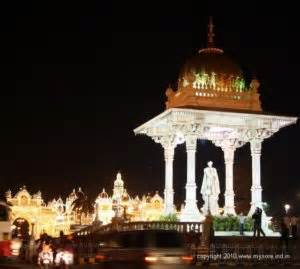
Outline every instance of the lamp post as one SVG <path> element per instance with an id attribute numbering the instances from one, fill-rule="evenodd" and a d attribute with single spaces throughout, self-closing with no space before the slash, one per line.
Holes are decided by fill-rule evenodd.
<path id="1" fill-rule="evenodd" d="M 99 218 L 99 207 L 98 203 L 96 203 L 95 208 L 96 214 L 94 222 L 97 223 L 98 223 L 100 219 Z"/>
<path id="2" fill-rule="evenodd" d="M 286 213 L 287 216 L 289 210 L 291 206 L 289 204 L 285 204 L 284 206 Z"/>
<path id="3" fill-rule="evenodd" d="M 35 223 L 35 219 L 33 219 L 31 225 L 31 238 L 34 238 L 34 229 Z"/>
<path id="4" fill-rule="evenodd" d="M 30 262 L 32 262 L 35 251 L 36 246 L 35 245 L 34 228 L 36 221 L 35 217 L 34 219 L 33 217 L 31 224 L 31 233 L 30 237 L 29 244 L 27 247 L 26 252 L 26 260 Z"/>

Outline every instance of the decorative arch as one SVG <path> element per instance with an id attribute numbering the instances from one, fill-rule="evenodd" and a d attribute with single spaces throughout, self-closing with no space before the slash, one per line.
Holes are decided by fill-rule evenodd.
<path id="1" fill-rule="evenodd" d="M 17 237 L 25 240 L 29 238 L 30 230 L 30 223 L 24 218 L 19 217 L 15 219 L 12 224 L 13 224 L 14 229 L 12 231 L 12 237 Z"/>

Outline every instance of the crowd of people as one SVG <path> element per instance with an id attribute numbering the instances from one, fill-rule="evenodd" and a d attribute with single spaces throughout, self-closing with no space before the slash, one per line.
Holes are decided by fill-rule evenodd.
<path id="1" fill-rule="evenodd" d="M 261 226 L 262 222 L 262 214 L 263 212 L 261 208 L 257 207 L 253 215 L 252 214 L 253 224 L 253 237 L 260 237 L 261 233 L 264 237 L 265 235 L 265 234 Z M 242 211 L 238 216 L 239 223 L 239 227 L 240 235 L 243 236 L 244 234 L 244 228 L 246 216 L 245 216 Z"/>
<path id="2" fill-rule="evenodd" d="M 297 239 L 298 231 L 298 218 L 295 216 L 285 215 L 279 218 L 273 218 L 273 226 L 277 227 L 281 235 L 281 238 L 286 241 L 290 238 L 294 239 L 295 240 Z M 260 237 L 261 233 L 265 237 L 265 233 L 261 227 L 262 223 L 262 214 L 263 212 L 261 208 L 257 207 L 253 215 L 252 214 L 253 224 L 253 237 Z M 240 235 L 244 235 L 244 231 L 245 217 L 242 212 L 238 215 L 238 216 L 240 228 Z"/>
<path id="3" fill-rule="evenodd" d="M 39 239 L 35 241 L 34 239 L 28 240 L 29 241 L 24 241 L 22 247 L 23 251 L 20 253 L 23 258 L 29 262 L 37 262 L 37 264 L 41 266 L 46 265 L 55 265 L 57 266 L 64 265 L 64 268 L 68 268 L 69 265 L 73 264 L 74 254 L 75 249 L 73 240 L 71 235 L 65 236 L 61 231 L 59 238 L 53 238 L 47 235 L 46 233 L 41 235 Z"/>

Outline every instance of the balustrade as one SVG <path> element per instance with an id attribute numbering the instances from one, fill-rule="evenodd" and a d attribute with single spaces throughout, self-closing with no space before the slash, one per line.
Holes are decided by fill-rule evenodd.
<path id="1" fill-rule="evenodd" d="M 119 231 L 119 232 L 123 231 L 146 230 L 175 230 L 181 233 L 191 233 L 189 232 L 202 233 L 202 224 L 204 223 L 198 222 L 168 222 L 152 221 L 150 222 L 134 222 L 114 224 L 103 225 L 97 224 L 92 225 L 74 233 L 74 235 L 81 236 L 87 236 L 93 234 L 98 234 L 105 233 L 113 231 Z"/>

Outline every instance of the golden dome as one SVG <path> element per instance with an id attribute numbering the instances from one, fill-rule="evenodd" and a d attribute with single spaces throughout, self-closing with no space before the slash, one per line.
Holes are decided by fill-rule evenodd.
<path id="1" fill-rule="evenodd" d="M 160 196 L 158 191 L 156 191 L 154 196 L 151 198 L 151 202 L 155 203 L 154 202 L 156 201 L 163 202 L 163 198 Z"/>
<path id="2" fill-rule="evenodd" d="M 124 185 L 124 180 L 123 182 L 121 174 L 119 171 L 117 174 L 116 180 L 114 182 L 114 187 L 123 187 Z"/>
<path id="3" fill-rule="evenodd" d="M 242 79 L 243 75 L 242 71 L 238 64 L 225 54 L 222 50 L 214 48 L 205 48 L 207 49 L 200 50 L 198 54 L 186 62 L 181 70 L 179 77 L 179 81 L 183 82 L 184 80 L 188 82 L 193 83 L 199 74 L 207 75 L 206 80 L 202 82 L 207 84 L 207 88 L 211 86 L 216 88 L 219 86 L 212 84 L 217 84 L 220 79 L 238 78 Z M 215 76 L 215 82 L 211 81 L 213 73 Z M 205 79 L 205 77 L 202 78 Z"/>
<path id="4" fill-rule="evenodd" d="M 185 84 L 189 83 L 193 84 L 194 88 L 210 89 L 211 88 L 215 90 L 220 89 L 225 87 L 232 88 L 237 88 L 236 91 L 241 91 L 245 89 L 240 88 L 239 82 L 243 80 L 242 70 L 238 64 L 234 62 L 231 58 L 224 54 L 223 50 L 215 47 L 214 42 L 214 34 L 213 29 L 214 27 L 211 16 L 210 21 L 208 27 L 208 41 L 207 48 L 200 49 L 197 55 L 187 61 L 183 67 L 179 76 L 179 81 L 185 82 Z M 223 85 L 225 84 L 229 84 L 232 83 L 232 85 Z"/>
<path id="5" fill-rule="evenodd" d="M 109 197 L 107 193 L 103 187 L 103 190 L 102 191 L 99 195 L 99 197 L 102 199 L 107 199 Z"/>
<path id="6" fill-rule="evenodd" d="M 178 88 L 175 92 L 170 86 L 166 91 L 167 100 L 166 105 L 167 109 L 175 107 L 207 108 L 254 111 L 261 111 L 261 107 L 259 99 L 258 89 L 259 83 L 253 80 L 248 88 L 244 79 L 242 70 L 238 64 L 225 54 L 223 50 L 215 47 L 213 39 L 214 36 L 212 20 L 211 19 L 209 24 L 208 43 L 207 48 L 200 49 L 197 55 L 188 60 L 182 67 L 178 80 Z"/>
<path id="7" fill-rule="evenodd" d="M 130 198 L 128 194 L 126 189 L 124 189 L 124 193 L 123 193 L 121 198 L 122 202 L 126 202 L 130 200 Z"/>

